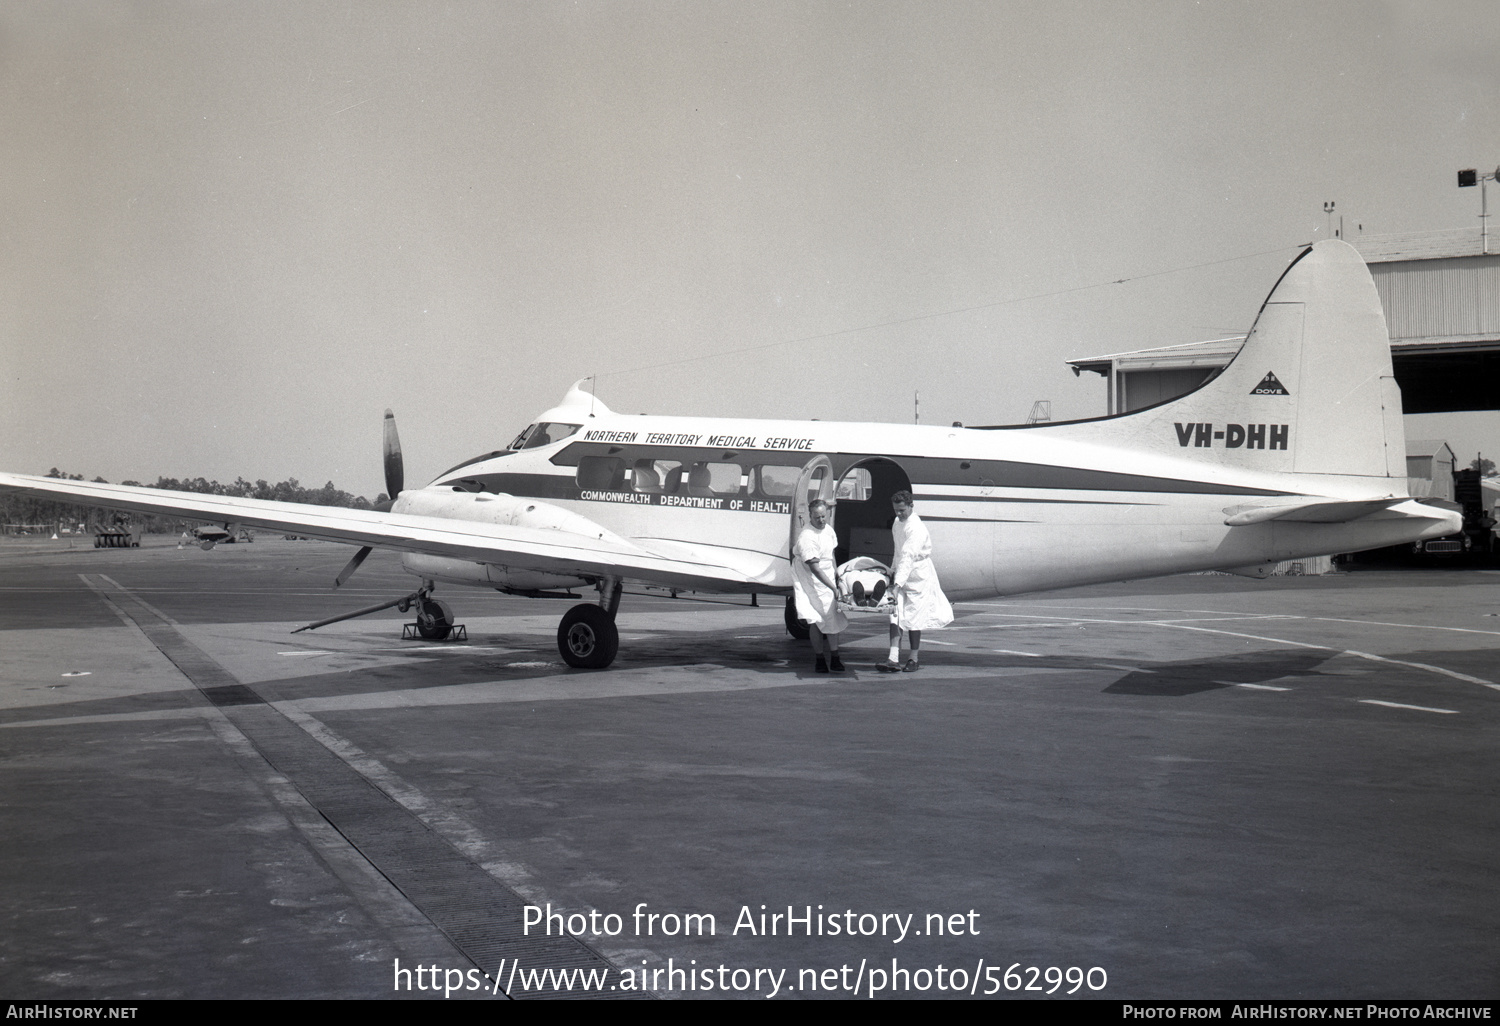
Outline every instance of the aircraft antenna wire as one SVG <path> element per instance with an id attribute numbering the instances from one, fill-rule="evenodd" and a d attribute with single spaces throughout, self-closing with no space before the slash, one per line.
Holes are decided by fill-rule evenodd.
<path id="1" fill-rule="evenodd" d="M 727 350 L 702 353 L 673 360 L 610 371 L 594 376 L 596 388 L 598 376 L 610 377 L 653 370 L 706 360 L 746 354 L 787 346 L 828 340 L 847 335 L 995 308 L 1109 286 L 1122 284 L 1280 253 L 1290 249 L 1300 252 L 1311 244 L 1301 243 L 1294 246 L 1281 246 L 1269 250 L 1153 272 L 972 306 L 919 315 L 813 335 Z"/>

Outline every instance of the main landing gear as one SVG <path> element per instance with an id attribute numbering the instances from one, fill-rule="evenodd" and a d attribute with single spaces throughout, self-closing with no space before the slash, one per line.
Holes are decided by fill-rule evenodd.
<path id="1" fill-rule="evenodd" d="M 585 603 L 574 606 L 563 617 L 557 632 L 558 649 L 563 660 L 570 666 L 581 669 L 602 669 L 611 665 L 618 651 L 619 637 L 615 619 L 622 592 L 622 583 L 617 579 L 607 579 L 599 583 L 600 599 L 598 604 Z"/>

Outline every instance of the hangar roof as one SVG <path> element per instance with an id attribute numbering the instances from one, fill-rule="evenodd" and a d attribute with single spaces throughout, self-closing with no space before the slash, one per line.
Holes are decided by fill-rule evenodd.
<path id="1" fill-rule="evenodd" d="M 1364 236 L 1349 240 L 1369 265 L 1390 262 L 1480 256 L 1482 252 L 1481 230 L 1476 227 L 1459 229 Z M 1488 248 L 1491 255 L 1500 250 L 1500 239 L 1490 239 Z"/>
<path id="2" fill-rule="evenodd" d="M 1437 440 L 1410 440 L 1406 441 L 1406 454 L 1408 458 L 1419 457 L 1430 457 L 1439 455 L 1444 449 L 1448 450 L 1449 459 L 1455 458 L 1451 449 L 1445 441 Z"/>

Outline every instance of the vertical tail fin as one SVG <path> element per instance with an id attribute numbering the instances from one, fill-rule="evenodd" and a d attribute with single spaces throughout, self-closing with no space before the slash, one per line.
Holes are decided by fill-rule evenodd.
<path id="1" fill-rule="evenodd" d="M 1310 247 L 1293 262 L 1268 296 L 1240 352 L 1221 373 L 1195 391 L 1171 401 L 1109 420 L 1108 434 L 1118 445 L 1122 428 L 1135 435 L 1141 448 L 1161 453 L 1191 456 L 1208 463 L 1266 471 L 1394 479 L 1390 487 L 1406 494 L 1405 444 L 1400 395 L 1393 375 L 1386 321 L 1372 278 L 1357 251 L 1343 241 L 1329 240 Z"/>

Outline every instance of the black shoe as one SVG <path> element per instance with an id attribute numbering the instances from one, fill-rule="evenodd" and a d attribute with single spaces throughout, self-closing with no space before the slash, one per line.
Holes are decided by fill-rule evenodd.
<path id="1" fill-rule="evenodd" d="M 861 606 L 865 605 L 865 590 L 862 582 L 856 581 L 852 584 L 851 591 L 855 605 Z"/>
<path id="2" fill-rule="evenodd" d="M 814 669 L 816 673 L 826 674 L 830 671 L 823 655 L 818 655 L 815 660 L 815 665 Z"/>
<path id="3" fill-rule="evenodd" d="M 887 583 L 883 580 L 876 585 L 871 594 L 870 606 L 876 606 L 879 604 L 887 589 Z"/>
<path id="4" fill-rule="evenodd" d="M 829 669 L 835 672 L 845 672 L 845 667 L 837 653 L 833 653 L 829 659 Z"/>
<path id="5" fill-rule="evenodd" d="M 902 668 L 903 672 L 917 672 L 919 668 L 918 660 L 914 659 L 909 659 Z"/>
<path id="6" fill-rule="evenodd" d="M 901 672 L 901 668 L 900 664 L 893 661 L 888 660 L 877 664 L 876 669 L 881 672 L 886 673 L 892 673 Z"/>

